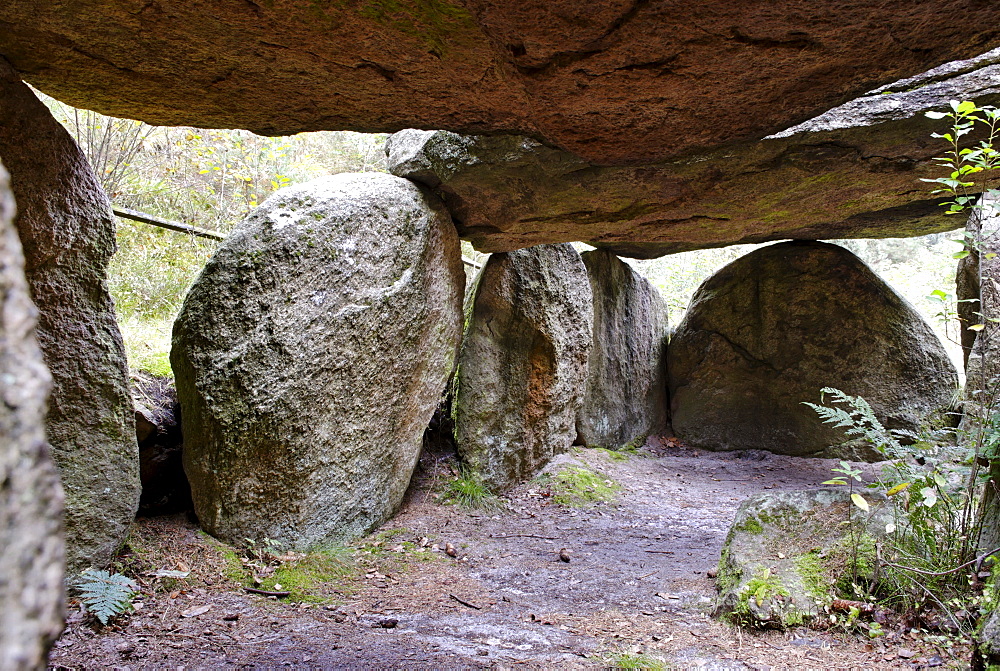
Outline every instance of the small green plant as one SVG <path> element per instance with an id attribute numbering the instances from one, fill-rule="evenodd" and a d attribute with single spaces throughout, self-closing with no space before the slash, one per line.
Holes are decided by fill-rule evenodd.
<path id="1" fill-rule="evenodd" d="M 463 468 L 459 474 L 446 485 L 444 493 L 444 502 L 452 503 L 466 509 L 491 511 L 501 509 L 503 505 L 500 499 L 488 489 L 479 473 L 473 470 Z"/>
<path id="2" fill-rule="evenodd" d="M 820 390 L 821 405 L 803 401 L 803 404 L 814 410 L 824 423 L 832 424 L 836 428 L 842 428 L 849 437 L 867 440 L 882 455 L 891 458 L 900 458 L 904 454 L 901 445 L 885 428 L 877 418 L 869 403 L 860 396 L 851 396 L 836 388 L 825 387 Z M 822 405 L 828 394 L 832 397 L 831 406 Z"/>
<path id="3" fill-rule="evenodd" d="M 667 668 L 661 660 L 646 654 L 637 654 L 625 652 L 610 653 L 606 658 L 607 668 L 618 670 L 634 670 L 663 671 Z"/>
<path id="4" fill-rule="evenodd" d="M 89 569 L 82 573 L 74 585 L 80 592 L 81 598 L 89 611 L 98 618 L 102 625 L 106 625 L 111 618 L 134 610 L 132 600 L 138 592 L 138 586 L 135 581 L 121 574 L 113 574 L 103 570 Z"/>

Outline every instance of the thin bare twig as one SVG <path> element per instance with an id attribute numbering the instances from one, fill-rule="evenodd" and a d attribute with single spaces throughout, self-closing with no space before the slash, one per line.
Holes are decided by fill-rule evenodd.
<path id="1" fill-rule="evenodd" d="M 255 588 L 248 587 L 244 587 L 244 591 L 250 593 L 268 596 L 272 596 L 280 598 L 290 596 L 290 592 L 286 591 L 271 591 L 263 590 Z"/>
<path id="2" fill-rule="evenodd" d="M 473 609 L 480 610 L 483 608 L 481 606 L 477 606 L 462 599 L 458 597 L 453 594 L 449 594 L 449 597 L 461 604 Z"/>

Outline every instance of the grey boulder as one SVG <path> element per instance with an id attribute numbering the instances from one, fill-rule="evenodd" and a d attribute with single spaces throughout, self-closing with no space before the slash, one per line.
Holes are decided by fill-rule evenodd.
<path id="1" fill-rule="evenodd" d="M 749 498 L 740 505 L 723 547 L 717 577 L 719 595 L 715 614 L 742 625 L 764 628 L 784 628 L 802 625 L 816 618 L 832 600 L 850 593 L 851 582 L 872 578 L 876 567 L 875 539 L 885 534 L 885 525 L 893 519 L 884 506 L 885 497 L 876 498 L 870 491 L 863 493 L 873 512 L 865 514 L 851 502 L 851 492 L 845 488 L 760 493 Z"/>
<path id="2" fill-rule="evenodd" d="M 47 653 L 62 629 L 64 552 L 62 529 L 63 492 L 45 440 L 44 419 L 51 378 L 45 366 L 34 331 L 38 313 L 30 299 L 20 242 L 13 226 L 15 209 L 6 171 L 0 166 L 0 664 L 2 669 L 45 669 Z"/>
<path id="3" fill-rule="evenodd" d="M 915 310 L 853 254 L 839 246 L 816 242 L 787 242 L 759 249 L 724 267 L 700 286 L 668 347 L 668 370 L 672 425 L 676 435 L 693 446 L 716 450 L 762 449 L 789 455 L 810 455 L 845 442 L 843 431 L 821 423 L 816 413 L 802 402 L 820 402 L 820 388 L 833 387 L 866 399 L 886 428 L 920 432 L 949 408 L 957 383 L 957 373 L 937 337 Z"/>
<path id="4" fill-rule="evenodd" d="M 576 423 L 579 442 L 589 446 L 599 446 L 612 449 L 635 444 L 665 428 L 667 408 L 665 359 L 668 330 L 667 309 L 657 290 L 626 263 L 606 250 L 593 250 L 581 255 L 588 272 L 594 303 L 593 346 L 589 359 L 586 393 Z"/>
<path id="5" fill-rule="evenodd" d="M 139 458 L 126 357 L 107 284 L 107 266 L 116 248 L 115 225 L 110 202 L 81 149 L 26 84 L 0 58 L 0 155 L 11 175 L 11 186 L 18 205 L 17 230 L 24 250 L 26 278 L 39 313 L 37 336 L 53 381 L 46 422 L 46 434 L 61 475 L 65 496 L 65 519 L 68 567 L 73 574 L 90 566 L 106 566 L 125 539 L 137 510 L 140 493 Z"/>
<path id="6" fill-rule="evenodd" d="M 591 292 L 586 269 L 577 252 L 569 244 L 545 245 L 491 256 L 476 279 L 470 298 L 453 399 L 456 444 L 463 461 L 482 476 L 485 485 L 499 492 L 535 475 L 555 455 L 567 451 L 576 437 L 575 422 L 583 398 L 591 340 L 593 313 Z"/>
<path id="7" fill-rule="evenodd" d="M 175 325 L 171 359 L 183 416 L 184 460 L 197 516 L 206 530 L 225 541 L 275 539 L 297 549 L 356 538 L 387 519 L 400 504 L 419 455 L 422 437 L 452 369 L 461 329 L 463 274 L 459 244 L 453 225 L 440 203 L 411 182 L 384 174 L 341 174 L 279 191 L 250 214 L 224 241 L 190 291 Z"/>

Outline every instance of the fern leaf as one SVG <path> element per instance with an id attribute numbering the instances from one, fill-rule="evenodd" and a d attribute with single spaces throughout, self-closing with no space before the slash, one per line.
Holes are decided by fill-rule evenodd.
<path id="1" fill-rule="evenodd" d="M 819 405 L 807 402 L 802 403 L 814 410 L 824 423 L 832 424 L 836 428 L 842 428 L 847 436 L 863 438 L 872 443 L 879 452 L 896 458 L 902 451 L 902 447 L 893 435 L 887 431 L 878 419 L 869 403 L 861 396 L 854 397 L 836 388 L 824 387 L 821 391 L 821 400 L 825 402 L 830 396 L 830 405 Z"/>
<path id="2" fill-rule="evenodd" d="M 120 574 L 112 574 L 102 570 L 88 569 L 82 573 L 75 585 L 80 591 L 82 600 L 86 605 L 88 610 L 98 618 L 102 625 L 106 625 L 110 618 L 134 610 L 130 600 L 136 595 L 138 587 L 134 580 Z"/>

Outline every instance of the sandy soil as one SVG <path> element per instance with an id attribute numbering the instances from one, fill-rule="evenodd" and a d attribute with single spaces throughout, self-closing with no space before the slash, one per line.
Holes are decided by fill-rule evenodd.
<path id="1" fill-rule="evenodd" d="M 123 569 L 139 577 L 144 591 L 137 612 L 102 628 L 72 600 L 66 630 L 50 657 L 54 668 L 224 668 L 229 667 L 502 669 L 611 668 L 641 661 L 704 669 L 966 667 L 967 651 L 938 648 L 910 632 L 898 631 L 872 642 L 837 631 L 749 632 L 710 619 L 716 591 L 708 572 L 715 567 L 728 527 L 741 500 L 761 490 L 811 488 L 830 477 L 831 460 L 789 458 L 761 452 L 712 454 L 653 439 L 639 456 L 616 460 L 602 450 L 576 450 L 549 468 L 579 462 L 621 486 L 613 502 L 578 508 L 557 505 L 537 482 L 527 483 L 504 498 L 505 509 L 494 513 L 472 512 L 442 502 L 439 493 L 450 469 L 447 459 L 426 453 L 402 509 L 394 519 L 355 548 L 356 572 L 321 587 L 328 604 L 298 603 L 247 593 L 226 577 L 225 562 L 218 545 L 205 537 L 185 515 L 139 520 L 132 545 L 139 549 L 122 557 Z M 156 569 L 191 571 L 188 578 L 173 583 L 151 576 Z M 455 548 L 455 558 L 443 552 L 448 542 Z M 564 548 L 570 561 L 559 559 Z"/>

